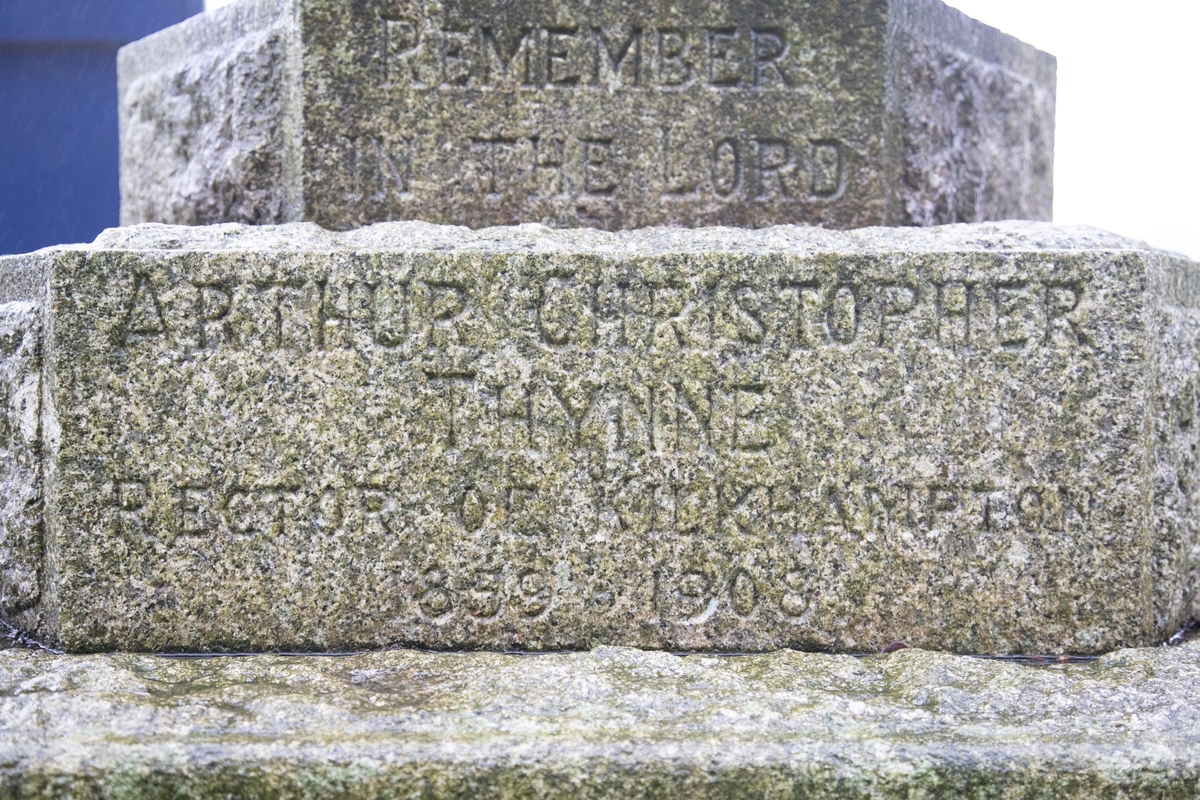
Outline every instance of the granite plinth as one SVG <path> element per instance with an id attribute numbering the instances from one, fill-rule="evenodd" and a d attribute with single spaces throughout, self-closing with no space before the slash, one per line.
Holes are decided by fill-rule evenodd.
<path id="1" fill-rule="evenodd" d="M 0 549 L 5 619 L 67 649 L 343 649 L 408 644 L 439 648 L 575 649 L 599 643 L 674 649 L 758 650 L 785 647 L 874 651 L 893 641 L 964 652 L 1095 652 L 1162 641 L 1193 613 L 1200 574 L 1197 477 L 1200 272 L 1193 262 L 1100 232 L 1030 223 L 832 232 L 817 229 L 556 231 L 537 226 L 476 231 L 417 223 L 391 223 L 337 235 L 307 223 L 276 228 L 147 226 L 109 231 L 95 243 L 0 260 L 5 344 L 9 450 Z"/>
<path id="2" fill-rule="evenodd" d="M 0 786 L 7 796 L 389 798 L 796 798 L 1192 798 L 1200 796 L 1200 643 L 1181 647 L 1111 653 L 1090 664 L 1050 669 L 910 650 L 868 659 L 789 652 L 734 658 L 686 657 L 613 648 L 568 655 L 435 654 L 399 651 L 344 657 L 172 660 L 149 655 L 56 656 L 18 651 L 0 652 Z"/>
<path id="3" fill-rule="evenodd" d="M 1055 90 L 1055 59 L 933 0 L 737 2 L 486 2 L 482 0 L 242 0 L 125 48 L 121 51 L 122 223 L 276 223 L 309 220 L 340 230 L 397 218 L 482 227 L 531 222 L 616 229 L 668 224 L 745 226 L 804 223 L 840 228 L 1051 218 Z"/>

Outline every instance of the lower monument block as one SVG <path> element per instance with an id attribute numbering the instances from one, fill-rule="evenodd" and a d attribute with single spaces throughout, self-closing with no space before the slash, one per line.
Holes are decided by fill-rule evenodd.
<path id="1" fill-rule="evenodd" d="M 605 800 L 616 797 L 653 797 L 659 800 L 845 800 L 982 800 L 986 798 L 1194 798 L 1200 795 L 1200 642 L 1180 647 L 1117 651 L 1087 664 L 1047 668 L 909 649 L 890 655 L 863 658 L 787 651 L 722 658 L 602 647 L 590 652 L 531 655 L 386 651 L 340 657 L 165 658 L 135 654 L 65 655 L 0 649 L 0 777 L 8 797 L 264 797 L 353 800 L 416 796 L 430 800 Z"/>
<path id="2" fill-rule="evenodd" d="M 481 231 L 393 222 L 339 235 L 305 224 L 273 228 L 144 226 L 107 232 L 95 243 L 0 260 L 0 372 L 5 400 L 0 612 L 15 625 L 71 650 L 345 649 L 389 645 L 534 649 L 581 648 L 597 643 L 683 649 L 754 650 L 784 647 L 874 651 L 893 641 L 962 652 L 1091 652 L 1161 641 L 1194 611 L 1200 574 L 1198 507 L 1200 272 L 1195 264 L 1104 233 L 1031 223 L 838 233 L 799 228 L 552 232 L 536 226 Z"/>

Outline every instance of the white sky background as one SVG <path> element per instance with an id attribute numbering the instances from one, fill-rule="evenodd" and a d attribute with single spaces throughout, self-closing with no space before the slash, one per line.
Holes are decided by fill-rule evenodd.
<path id="1" fill-rule="evenodd" d="M 958 9 L 1057 56 L 1058 66 L 1054 220 L 1061 224 L 1091 224 L 1200 259 L 1200 0 L 949 0 Z"/>
<path id="2" fill-rule="evenodd" d="M 1057 223 L 1095 225 L 1200 259 L 1200 0 L 950 0 L 950 5 L 1057 56 L 1058 68 L 1054 219 Z M 231 0 L 206 0 L 211 10 Z"/>

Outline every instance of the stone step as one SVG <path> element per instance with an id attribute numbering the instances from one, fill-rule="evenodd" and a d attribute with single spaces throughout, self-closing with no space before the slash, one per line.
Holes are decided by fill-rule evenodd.
<path id="1" fill-rule="evenodd" d="M 669 0 L 509 3 L 473 0 L 241 0 L 122 49 L 119 64 L 122 224 L 312 221 L 339 230 L 397 218 L 479 226 L 530 222 L 621 229 L 663 224 L 760 226 L 778 223 L 806 223 L 838 228 L 1051 218 L 1056 63 L 1053 57 L 932 0 L 738 0 Z"/>
<path id="2" fill-rule="evenodd" d="M 481 231 L 399 222 L 336 235 L 307 224 L 274 228 L 149 226 L 108 232 L 95 243 L 0 260 L 0 375 L 5 394 L 0 607 L 13 624 L 70 650 L 353 649 L 395 645 L 543 650 L 614 644 L 678 650 L 879 649 L 893 641 L 958 652 L 1091 652 L 1161 642 L 1193 613 L 1200 574 L 1197 476 L 1200 271 L 1194 263 L 1100 232 L 1030 223 L 840 233 L 804 228 L 556 232 L 536 226 Z"/>
<path id="3" fill-rule="evenodd" d="M 864 658 L 783 651 L 755 656 L 717 657 L 607 648 L 581 653 L 532 656 L 394 651 L 340 657 L 166 658 L 142 655 L 65 656 L 18 650 L 0 651 L 0 784 L 5 796 L 237 797 L 608 798 L 1056 798 L 1200 798 L 1200 641 L 1178 647 L 1114 652 L 1082 666 L 1038 667 L 914 650 Z"/>

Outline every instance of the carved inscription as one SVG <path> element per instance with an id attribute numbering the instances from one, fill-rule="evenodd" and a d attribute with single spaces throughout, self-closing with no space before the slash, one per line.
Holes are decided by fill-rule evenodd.
<path id="1" fill-rule="evenodd" d="M 731 136 L 711 141 L 686 140 L 666 126 L 657 141 L 663 201 L 695 200 L 708 195 L 722 202 L 768 203 L 833 200 L 840 196 L 847 184 L 842 144 L 834 140 L 785 140 L 767 136 Z M 494 203 L 513 196 L 545 201 L 568 198 L 599 199 L 613 198 L 626 179 L 613 139 L 531 133 L 520 135 L 487 134 L 473 137 L 459 172 L 462 187 Z"/>
<path id="2" fill-rule="evenodd" d="M 1081 282 L 1023 281 L 870 282 L 829 278 L 779 280 L 770 285 L 709 286 L 611 282 L 586 283 L 574 278 L 550 278 L 541 285 L 532 311 L 538 340 L 551 347 L 588 347 L 602 339 L 642 351 L 722 347 L 739 343 L 789 351 L 849 345 L 887 349 L 915 341 L 955 350 L 966 348 L 1089 347 L 1091 342 L 1081 305 L 1087 291 Z M 198 349 L 294 350 L 307 352 L 344 348 L 415 348 L 470 344 L 471 290 L 464 285 L 426 281 L 409 282 L 378 279 L 333 279 L 310 281 L 196 283 L 172 289 L 169 324 L 159 292 L 143 275 L 134 278 L 120 339 L 127 343 L 174 336 Z M 464 377 L 471 373 L 454 368 L 445 376 Z"/>
<path id="3" fill-rule="evenodd" d="M 676 486 L 644 485 L 636 502 L 622 489 L 612 493 L 597 485 L 596 497 L 609 496 L 615 513 L 626 529 L 640 536 L 715 537 L 725 528 L 741 542 L 778 538 L 801 543 L 789 562 L 766 565 L 702 559 L 649 565 L 655 608 L 666 619 L 686 626 L 703 625 L 726 614 L 743 619 L 765 614 L 790 622 L 802 622 L 817 584 L 807 565 L 814 549 L 829 541 L 886 541 L 902 556 L 939 560 L 981 547 L 1004 547 L 1003 559 L 1022 558 L 1026 548 L 1013 545 L 1040 536 L 1080 535 L 1089 526 L 1096 498 L 1086 487 L 1055 485 L 999 486 L 918 482 L 884 485 L 863 484 L 725 487 L 709 495 L 702 480 Z M 121 535 L 129 542 L 144 542 L 151 534 L 174 536 L 176 546 L 195 547 L 195 537 L 298 541 L 323 533 L 357 541 L 379 542 L 391 551 L 415 552 L 433 514 L 467 534 L 493 529 L 522 537 L 546 535 L 550 527 L 539 508 L 541 488 L 523 485 L 515 472 L 509 486 L 427 497 L 417 506 L 404 493 L 373 482 L 339 488 L 294 486 L 230 487 L 188 484 L 170 487 L 171 511 L 156 519 L 149 496 L 164 488 L 135 477 L 114 482 L 111 501 Z M 415 574 L 407 600 L 423 622 L 439 626 L 457 618 L 477 624 L 491 623 L 507 612 L 530 622 L 546 614 L 555 603 L 555 584 L 547 566 L 512 562 L 495 569 L 461 570 L 433 564 Z"/>
<path id="4" fill-rule="evenodd" d="M 695 141 L 684 138 L 669 127 L 663 127 L 661 141 L 663 200 L 695 199 L 705 194 L 729 201 L 780 202 L 799 200 L 819 201 L 835 199 L 843 192 L 846 182 L 845 160 L 841 143 L 830 139 L 796 141 L 769 136 L 731 136 L 712 141 Z"/>
<path id="5" fill-rule="evenodd" d="M 698 85 L 716 90 L 789 90 L 797 84 L 788 32 L 779 26 L 606 27 L 587 24 L 503 29 L 485 25 L 445 28 L 432 21 L 385 8 L 380 14 L 378 49 L 381 79 L 387 85 L 402 85 L 417 89 L 519 88 L 570 89 L 636 89 L 679 90 Z"/>
<path id="6" fill-rule="evenodd" d="M 413 198 L 411 190 L 412 174 L 412 140 L 404 140 L 397 142 L 390 141 L 378 136 L 363 135 L 355 137 L 341 137 L 345 154 L 344 174 L 349 177 L 350 201 L 370 205 L 386 207 Z"/>
<path id="7" fill-rule="evenodd" d="M 189 275 L 187 265 L 128 275 L 119 302 L 117 358 L 175 358 L 196 379 L 187 414 L 212 457 L 182 469 L 110 476 L 109 522 L 133 553 L 172 552 L 183 558 L 234 542 L 265 561 L 324 540 L 388 579 L 387 609 L 414 625 L 463 627 L 508 620 L 536 624 L 582 598 L 604 610 L 631 603 L 679 629 L 774 620 L 793 627 L 807 625 L 831 576 L 813 567 L 879 549 L 910 565 L 966 560 L 1020 576 L 1049 543 L 1085 532 L 1097 510 L 1090 487 L 1062 484 L 1056 467 L 1012 470 L 993 481 L 953 479 L 981 447 L 957 427 L 940 428 L 908 409 L 942 397 L 910 399 L 924 365 L 939 361 L 953 413 L 976 413 L 950 382 L 963 371 L 994 370 L 1027 381 L 1095 358 L 1088 279 L 1070 267 L 1006 272 L 959 262 L 943 273 L 890 261 L 884 271 L 870 258 L 850 270 L 811 258 L 761 260 L 731 252 L 720 261 L 646 263 L 619 256 L 564 262 L 533 252 L 499 258 L 468 253 L 430 259 L 356 254 L 334 268 L 308 272 L 290 262 L 273 272 Z M 239 381 L 273 388 L 252 410 L 232 418 L 219 398 Z M 630 581 L 586 573 L 596 547 L 628 553 Z M 872 409 L 871 428 L 820 409 L 818 393 L 836 408 Z M 251 470 L 231 462 L 249 446 L 265 454 Z M 875 447 L 901 453 L 887 462 L 873 458 Z M 154 441 L 158 428 L 129 441 Z"/>
<path id="8" fill-rule="evenodd" d="M 460 173 L 464 187 L 488 200 L 498 201 L 506 195 L 522 195 L 535 199 L 574 197 L 599 199 L 612 198 L 622 180 L 615 167 L 612 138 L 583 138 L 559 135 L 496 136 L 491 134 L 471 138 L 468 149 L 469 158 L 464 161 Z"/>
<path id="9" fill-rule="evenodd" d="M 514 202 L 528 205 L 527 215 L 547 215 L 574 201 L 585 205 L 580 214 L 602 218 L 642 191 L 671 204 L 669 215 L 701 202 L 797 207 L 839 200 L 849 183 L 848 166 L 854 152 L 824 125 L 807 136 L 791 125 L 745 120 L 742 114 L 714 108 L 698 114 L 711 117 L 696 132 L 696 120 L 649 120 L 642 111 L 635 129 L 596 118 L 583 106 L 568 120 L 551 123 L 473 126 L 468 118 L 453 144 L 456 154 L 446 181 L 487 209 L 511 208 Z M 812 78 L 809 59 L 786 26 L 729 24 L 683 26 L 635 25 L 611 27 L 579 20 L 568 25 L 548 26 L 451 22 L 387 1 L 378 11 L 376 54 L 383 91 L 405 107 L 435 92 L 494 99 L 499 91 L 524 104 L 531 92 L 624 93 L 640 98 L 648 92 L 706 94 L 719 104 L 766 93 L 791 92 Z M 381 208 L 402 216 L 415 199 L 411 191 L 413 163 L 443 165 L 447 143 L 423 138 L 392 142 L 371 135 L 345 138 L 346 174 L 350 176 L 349 198 L 360 207 Z"/>
<path id="10" fill-rule="evenodd" d="M 420 509 L 413 506 L 404 493 L 373 482 L 336 489 L 293 486 L 221 487 L 208 484 L 186 484 L 169 487 L 169 512 L 155 511 L 149 495 L 165 488 L 139 478 L 125 478 L 112 483 L 111 502 L 120 536 L 131 544 L 144 544 L 148 536 L 166 533 L 174 537 L 176 546 L 196 548 L 198 535 L 225 541 L 251 540 L 259 543 L 325 534 L 353 540 L 382 543 L 384 549 L 404 548 L 404 542 L 420 538 Z M 530 622 L 544 615 L 553 605 L 555 587 L 545 567 L 535 563 L 512 564 L 497 570 L 478 570 L 472 573 L 451 572 L 436 564 L 422 570 L 415 580 L 409 600 L 419 616 L 430 624 L 443 624 L 460 615 L 476 623 L 491 623 L 507 610 Z M 498 524 L 490 500 L 469 489 L 458 504 L 448 502 L 439 507 L 450 512 L 446 518 L 470 531 L 494 524 L 518 533 L 542 533 L 530 529 L 530 521 L 522 516 L 522 493 L 533 495 L 537 490 L 511 487 Z M 535 498 L 529 497 L 523 505 L 533 506 Z"/>

